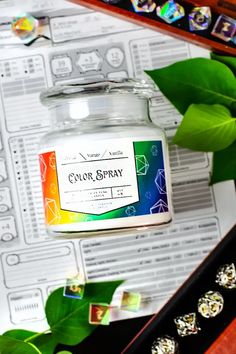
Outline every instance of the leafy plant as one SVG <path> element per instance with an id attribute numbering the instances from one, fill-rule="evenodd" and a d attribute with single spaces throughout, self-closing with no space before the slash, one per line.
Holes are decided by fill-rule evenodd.
<path id="1" fill-rule="evenodd" d="M 56 290 L 47 298 L 45 313 L 50 328 L 41 333 L 33 332 L 20 329 L 7 331 L 0 338 L 0 354 L 52 354 L 58 344 L 73 345 L 77 345 L 93 332 L 97 326 L 89 324 L 88 320 L 90 303 L 110 303 L 114 292 L 118 286 L 123 282 L 121 281 L 112 281 L 110 282 L 87 283 L 85 289 L 85 293 L 83 299 L 74 299 L 63 296 L 63 287 Z"/>
<path id="2" fill-rule="evenodd" d="M 146 72 L 154 81 L 162 92 L 183 116 L 182 121 L 173 140 L 173 143 L 191 149 L 200 151 L 213 152 L 213 166 L 211 184 L 225 180 L 236 178 L 236 164 L 235 160 L 236 152 L 236 77 L 236 58 L 216 55 L 212 53 L 212 59 L 198 58 L 181 61 L 167 67 Z"/>

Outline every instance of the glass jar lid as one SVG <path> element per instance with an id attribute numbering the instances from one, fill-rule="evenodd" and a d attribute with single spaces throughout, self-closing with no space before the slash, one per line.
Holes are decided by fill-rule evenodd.
<path id="1" fill-rule="evenodd" d="M 150 98 L 154 96 L 156 91 L 154 84 L 151 83 L 144 80 L 139 80 L 131 78 L 124 79 L 106 80 L 99 80 L 87 82 L 75 81 L 67 85 L 62 85 L 53 87 L 42 91 L 40 97 L 41 101 L 44 105 L 49 106 L 59 103 L 58 101 L 70 99 L 79 97 L 88 96 L 107 94 L 117 93 L 122 94 L 127 94 L 127 93 L 145 97 Z"/>

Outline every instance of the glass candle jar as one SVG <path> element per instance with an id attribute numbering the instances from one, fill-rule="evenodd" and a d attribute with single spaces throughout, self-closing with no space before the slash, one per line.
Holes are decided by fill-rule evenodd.
<path id="1" fill-rule="evenodd" d="M 46 224 L 49 234 L 57 236 L 81 236 L 105 234 L 151 226 L 159 225 L 171 222 L 170 173 L 166 138 L 162 129 L 152 123 L 149 116 L 149 98 L 153 96 L 154 90 L 153 86 L 143 81 L 138 81 L 130 79 L 123 79 L 114 81 L 100 81 L 84 84 L 77 83 L 66 86 L 58 86 L 42 92 L 40 101 L 51 110 L 53 123 L 51 131 L 42 138 L 39 155 Z"/>

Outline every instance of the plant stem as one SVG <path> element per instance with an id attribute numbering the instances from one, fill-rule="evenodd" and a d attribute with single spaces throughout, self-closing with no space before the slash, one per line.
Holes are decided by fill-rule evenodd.
<path id="1" fill-rule="evenodd" d="M 28 344 L 33 347 L 39 354 L 43 354 L 42 353 L 34 344 L 30 343 Z"/>
<path id="2" fill-rule="evenodd" d="M 32 340 L 45 334 L 51 333 L 50 329 L 48 329 L 43 332 L 37 333 L 34 335 L 30 337 L 25 340 L 23 341 L 27 343 L 28 342 L 32 341 Z"/>

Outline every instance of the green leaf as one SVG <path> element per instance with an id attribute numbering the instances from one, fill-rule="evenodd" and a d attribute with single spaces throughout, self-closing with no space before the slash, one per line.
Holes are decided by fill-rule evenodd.
<path id="1" fill-rule="evenodd" d="M 40 351 L 31 344 L 30 343 L 26 343 L 22 341 L 12 338 L 10 338 L 6 336 L 0 336 L 0 353 L 3 354 L 42 354 Z"/>
<path id="2" fill-rule="evenodd" d="M 58 343 L 58 341 L 50 334 L 42 334 L 25 330 L 17 329 L 15 330 L 11 330 L 4 333 L 3 335 L 9 337 L 9 338 L 13 338 L 24 341 L 29 339 L 29 342 L 33 344 L 44 354 L 53 354 L 55 348 Z M 33 338 L 30 340 L 31 336 Z"/>
<path id="3" fill-rule="evenodd" d="M 213 158 L 213 169 L 212 173 L 211 184 L 227 180 L 236 179 L 236 141 L 234 141 L 234 143 L 225 149 L 214 153 Z"/>
<path id="4" fill-rule="evenodd" d="M 236 138 L 236 118 L 232 118 L 230 112 L 226 107 L 219 105 L 192 104 L 186 112 L 179 128 L 173 140 L 173 143 L 193 150 L 204 151 L 217 151 L 225 148 L 231 144 Z"/>
<path id="5" fill-rule="evenodd" d="M 229 56 L 225 56 L 219 55 L 215 53 L 211 53 L 211 58 L 213 59 L 221 62 L 228 66 L 232 71 L 236 77 L 236 57 Z"/>
<path id="6" fill-rule="evenodd" d="M 59 341 L 50 334 L 44 334 L 36 338 L 31 341 L 42 353 L 43 354 L 53 354 L 56 346 L 57 346 L 58 342 Z"/>
<path id="7" fill-rule="evenodd" d="M 146 72 L 154 81 L 158 86 L 162 92 L 183 115 L 185 113 L 190 104 L 196 103 L 209 104 L 220 104 L 230 108 L 236 103 L 236 80 L 231 70 L 225 65 L 217 61 L 203 58 L 196 58 L 182 61 L 161 69 Z"/>
<path id="8" fill-rule="evenodd" d="M 49 296 L 46 305 L 46 316 L 54 337 L 59 341 L 57 342 L 68 345 L 75 345 L 79 343 L 95 330 L 96 326 L 89 324 L 88 320 L 89 312 L 89 303 L 106 303 L 110 304 L 114 291 L 123 281 L 113 281 L 111 282 L 103 282 L 86 284 L 84 297 L 81 300 L 69 298 L 63 296 L 63 288 L 58 289 Z"/>
<path id="9" fill-rule="evenodd" d="M 20 329 L 16 329 L 14 330 L 10 330 L 4 333 L 3 336 L 7 336 L 7 337 L 16 339 L 24 341 L 25 340 L 28 338 L 33 336 L 37 334 L 37 332 L 34 332 Z"/>

